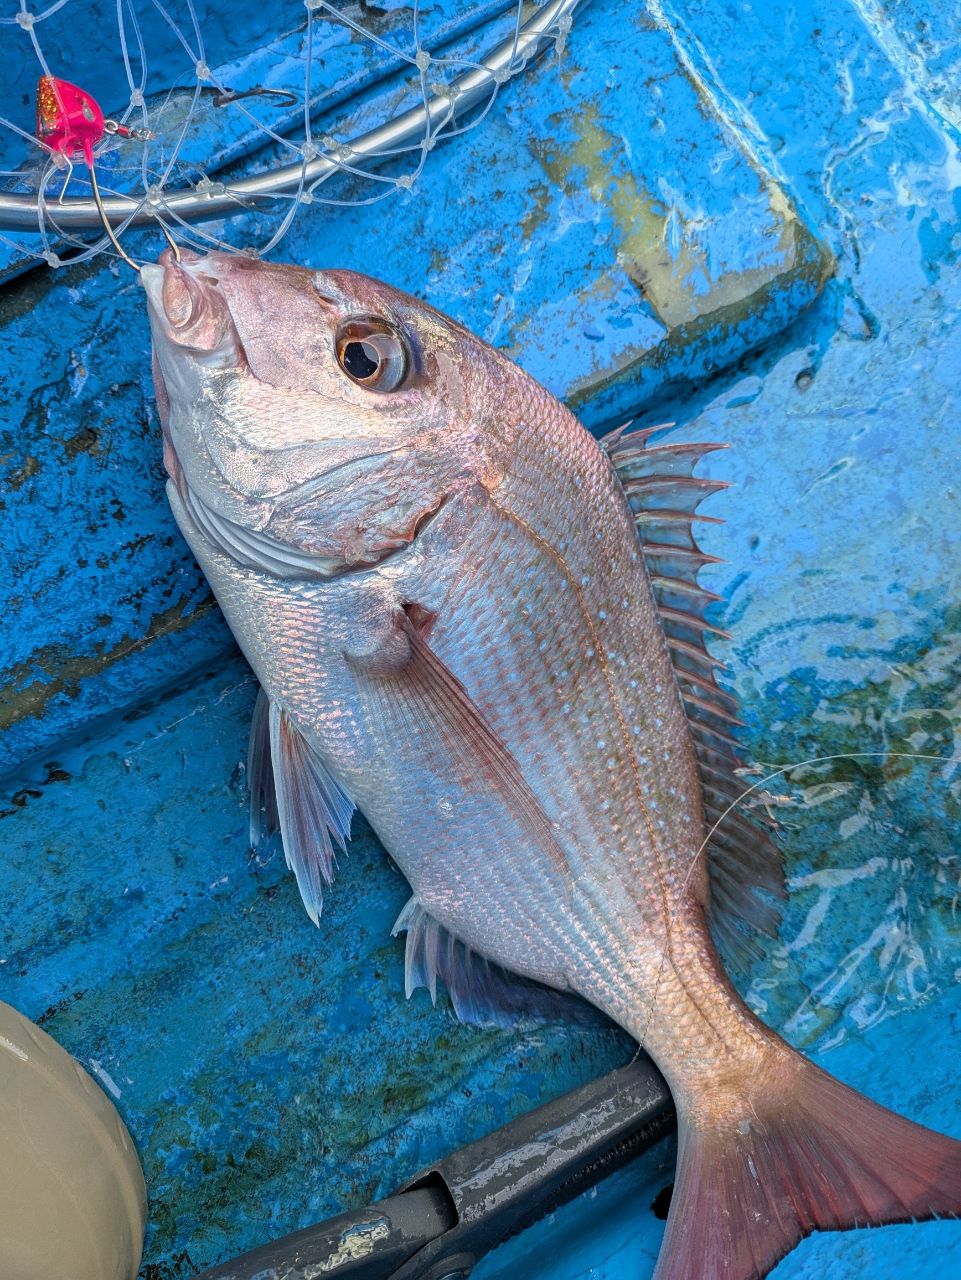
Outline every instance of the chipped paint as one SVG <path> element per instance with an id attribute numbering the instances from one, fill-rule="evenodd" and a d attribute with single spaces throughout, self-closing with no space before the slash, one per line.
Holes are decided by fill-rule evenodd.
<path id="1" fill-rule="evenodd" d="M 591 104 L 574 123 L 574 145 L 544 154 L 544 168 L 553 183 L 570 192 L 586 183 L 596 203 L 608 203 L 616 230 L 616 257 L 668 330 L 739 303 L 743 304 L 779 276 L 790 276 L 797 262 L 798 215 L 779 186 L 765 176 L 761 186 L 771 216 L 765 249 L 766 262 L 733 271 L 723 254 L 712 253 L 711 221 L 719 216 L 708 207 L 706 194 L 682 191 L 675 178 L 657 172 L 646 179 L 663 189 L 656 195 L 644 188 L 645 179 L 612 161 L 625 151 L 625 140 L 612 135 L 601 123 L 599 106 Z"/>
<path id="2" fill-rule="evenodd" d="M 645 383 L 649 386 L 675 381 L 688 383 L 693 375 L 687 353 L 703 343 L 712 344 L 718 354 L 718 364 L 707 371 L 712 373 L 724 365 L 724 351 L 733 342 L 737 350 L 751 349 L 767 336 L 764 318 L 783 304 L 785 292 L 796 295 L 798 310 L 812 304 L 835 269 L 832 257 L 799 221 L 792 223 L 793 246 L 792 255 L 797 267 L 790 280 L 778 274 L 746 296 L 696 316 L 668 332 L 659 344 L 628 348 L 606 367 L 572 384 L 566 400 L 575 413 L 584 414 L 590 405 L 596 413 L 598 405 L 614 403 L 627 387 Z"/>
<path id="3" fill-rule="evenodd" d="M 337 1248 L 328 1259 L 316 1266 L 307 1266 L 304 1270 L 304 1280 L 315 1280 L 318 1276 L 331 1273 L 350 1261 L 360 1261 L 372 1252 L 378 1241 L 386 1239 L 390 1232 L 390 1225 L 386 1217 L 378 1217 L 367 1223 L 357 1225 L 344 1232 Z"/>
<path id="4" fill-rule="evenodd" d="M 115 664 L 148 647 L 156 638 L 174 634 L 192 625 L 214 608 L 213 596 L 209 595 L 191 608 L 187 597 L 182 597 L 167 609 L 150 617 L 143 635 L 126 635 L 109 650 L 84 656 L 72 656 L 60 645 L 49 645 L 35 651 L 29 660 L 9 668 L 4 674 L 7 683 L 0 689 L 0 730 L 9 728 L 25 718 L 39 718 L 54 697 L 64 693 L 69 696 L 85 678 L 101 674 Z M 47 671 L 48 679 L 30 679 L 37 670 Z"/>

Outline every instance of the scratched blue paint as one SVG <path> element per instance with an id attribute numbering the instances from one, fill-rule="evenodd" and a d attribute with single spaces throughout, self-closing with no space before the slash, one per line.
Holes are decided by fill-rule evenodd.
<path id="1" fill-rule="evenodd" d="M 589 109 L 633 146 L 602 156 L 615 178 L 595 194 L 583 166 L 554 176 L 524 155 L 540 139 L 573 148 L 578 127 L 543 69 L 515 90 L 476 134 L 433 156 L 421 192 L 372 212 L 304 219 L 283 249 L 290 257 L 368 267 L 423 293 L 500 343 L 571 399 L 585 371 L 612 371 L 633 341 L 647 353 L 624 385 L 594 384 L 580 408 L 593 423 L 622 413 L 678 422 L 683 437 L 729 442 L 701 470 L 736 483 L 709 508 L 728 523 L 704 528 L 704 548 L 729 562 L 712 571 L 730 681 L 741 696 L 750 758 L 785 763 L 820 754 L 890 750 L 951 757 L 961 752 L 961 596 L 957 550 L 959 323 L 958 5 L 802 3 L 739 6 L 677 0 L 666 21 L 627 29 L 613 5 L 595 3 L 570 38 L 571 92 L 581 119 Z M 44 283 L 34 275 L 1 301 L 10 338 L 0 359 L 9 422 L 1 453 L 14 476 L 32 456 L 43 466 L 4 494 L 3 530 L 19 575 L 4 608 L 24 635 L 6 634 L 29 689 L 37 646 L 51 645 L 49 680 L 75 655 L 120 652 L 107 670 L 84 676 L 4 734 L 5 766 L 42 752 L 5 787 L 0 892 L 0 992 L 109 1077 L 144 1159 L 152 1200 L 145 1280 L 179 1280 L 210 1261 L 387 1190 L 432 1157 L 627 1056 L 630 1046 L 614 1033 L 559 1028 L 496 1035 L 458 1027 L 423 997 L 403 1002 L 400 947 L 387 936 L 405 887 L 361 825 L 317 932 L 306 921 L 280 857 L 252 860 L 246 848 L 242 759 L 252 688 L 162 507 L 136 292 L 124 276 L 104 270 Z M 763 1016 L 830 1071 L 911 1117 L 961 1138 L 958 852 L 961 800 L 957 767 L 892 758 L 825 765 L 778 783 L 792 891 L 781 934 L 743 986 Z M 757 297 L 726 325 L 708 323 L 676 342 L 619 269 L 614 194 L 630 167 L 647 190 L 669 172 L 712 217 L 708 262 L 718 281 L 759 259 L 759 167 L 775 175 L 838 265 L 815 305 L 788 276 L 774 303 Z M 631 1280 L 651 1273 L 662 1227 L 648 1207 L 673 1174 L 669 1144 L 487 1258 L 478 1280 Z M 961 1273 L 961 1224 L 940 1222 L 808 1239 L 776 1267 L 777 1280 L 896 1280 Z M 663 142 L 641 148 L 652 82 L 669 95 Z M 141 645 L 146 621 L 174 605 L 194 622 Z M 680 231 L 668 220 L 664 243 L 676 260 Z M 96 715 L 140 702 L 98 729 Z M 96 734 L 82 746 L 62 741 L 83 728 Z"/>

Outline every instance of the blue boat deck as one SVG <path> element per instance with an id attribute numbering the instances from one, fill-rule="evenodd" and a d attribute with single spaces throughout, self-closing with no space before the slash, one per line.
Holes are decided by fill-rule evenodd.
<path id="1" fill-rule="evenodd" d="M 832 1073 L 908 1116 L 961 1138 L 960 773 L 960 757 L 961 571 L 957 554 L 961 337 L 960 5 L 856 0 L 738 6 L 691 0 L 632 8 L 594 0 L 580 12 L 565 44 L 504 89 L 484 123 L 433 151 L 412 190 L 365 209 L 305 208 L 274 257 L 364 270 L 420 294 L 510 353 L 598 430 L 630 418 L 678 423 L 679 438 L 727 442 L 700 470 L 736 485 L 712 501 L 704 549 L 725 559 L 708 584 L 724 596 L 715 618 L 734 638 L 717 646 L 743 707 L 748 758 L 772 767 L 854 752 L 890 753 L 797 768 L 776 784 L 792 891 L 782 932 L 742 988 L 764 1018 Z M 495 1033 L 458 1026 L 445 1000 L 403 999 L 402 941 L 389 937 L 406 885 L 361 819 L 315 930 L 279 853 L 259 858 L 248 850 L 244 761 L 254 685 L 166 508 L 142 293 L 130 273 L 106 259 L 54 271 L 5 246 L 0 304 L 0 535 L 8 557 L 0 679 L 0 996 L 39 1023 L 93 1072 L 123 1114 L 143 1159 L 151 1206 L 142 1280 L 181 1280 L 213 1262 L 387 1192 L 432 1158 L 632 1056 L 633 1045 L 616 1031 L 554 1026 Z M 663 1225 L 650 1206 L 674 1173 L 668 1142 L 484 1260 L 478 1280 L 640 1280 L 652 1272 Z M 961 1273 L 961 1223 L 934 1223 L 811 1238 L 777 1265 L 776 1277 L 891 1280 Z M 305 38 L 280 5 L 237 14 L 210 32 L 208 55 L 238 83 L 280 83 Z M 344 31 L 329 23 L 327 110 L 376 118 L 384 87 Z M 212 178 L 250 163 L 250 136 L 206 112 L 193 144 Z M 0 27 L 19 96 L 32 94 L 37 70 L 23 33 Z M 89 80 L 117 34 L 104 27 L 61 73 Z M 239 245 L 267 239 L 268 215 L 245 215 L 217 230 Z M 438 5 L 439 40 L 457 35 L 455 8 Z M 155 246 L 140 232 L 124 241 L 145 255 Z"/>

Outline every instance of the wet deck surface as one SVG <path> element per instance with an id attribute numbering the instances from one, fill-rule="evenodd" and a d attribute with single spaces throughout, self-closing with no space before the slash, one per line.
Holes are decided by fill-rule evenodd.
<path id="1" fill-rule="evenodd" d="M 725 596 L 716 618 L 735 638 L 720 650 L 743 704 L 750 758 L 779 764 L 860 750 L 958 756 L 961 578 L 957 558 L 961 172 L 955 6 L 849 4 L 728 6 L 685 0 L 624 25 L 620 8 L 594 0 L 573 29 L 561 65 L 547 62 L 508 90 L 483 127 L 435 153 L 412 195 L 370 211 L 311 210 L 282 245 L 281 257 L 363 268 L 420 293 L 507 349 L 597 426 L 628 416 L 677 421 L 683 436 L 730 443 L 701 470 L 737 484 L 714 502 L 705 549 L 726 559 L 709 584 Z M 34 1018 L 98 1074 L 139 1143 L 152 1200 L 143 1280 L 178 1280 L 212 1261 L 389 1190 L 428 1159 L 630 1056 L 631 1045 L 614 1032 L 556 1027 L 495 1034 L 456 1026 L 445 1004 L 403 1000 L 401 943 L 388 937 L 406 887 L 361 821 L 317 931 L 305 917 L 281 856 L 257 860 L 247 850 L 243 761 L 253 685 L 165 508 L 141 294 L 125 273 L 101 265 L 21 276 L 0 295 L 2 422 L 0 530 L 12 564 L 5 584 L 0 899 L 0 996 Z M 792 894 L 782 934 L 744 986 L 764 1017 L 833 1073 L 911 1117 L 960 1137 L 959 778 L 957 767 L 891 757 L 794 772 L 781 791 Z M 649 1205 L 673 1172 L 667 1146 L 488 1258 L 477 1275 L 622 1280 L 651 1274 L 662 1227 Z M 926 1277 L 961 1270 L 961 1225 L 947 1223 L 807 1240 L 775 1270 L 784 1277 Z"/>

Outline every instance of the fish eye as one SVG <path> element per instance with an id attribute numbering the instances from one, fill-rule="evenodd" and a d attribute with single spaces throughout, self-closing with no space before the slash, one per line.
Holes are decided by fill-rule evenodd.
<path id="1" fill-rule="evenodd" d="M 397 390 L 406 380 L 410 365 L 409 349 L 401 334 L 390 324 L 378 318 L 362 317 L 346 321 L 339 328 L 336 339 L 336 355 L 341 368 L 357 384 L 382 393 Z"/>

